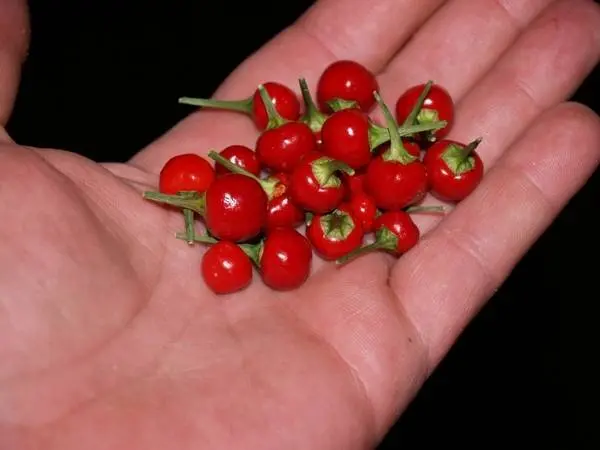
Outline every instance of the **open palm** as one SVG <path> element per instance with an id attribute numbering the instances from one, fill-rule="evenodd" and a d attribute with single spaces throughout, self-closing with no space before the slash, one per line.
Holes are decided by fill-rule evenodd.
<path id="1" fill-rule="evenodd" d="M 366 255 L 340 269 L 315 259 L 314 276 L 298 291 L 275 294 L 256 280 L 247 291 L 219 298 L 206 289 L 198 272 L 202 246 L 190 247 L 172 235 L 183 228 L 181 215 L 142 200 L 141 191 L 155 188 L 158 169 L 173 154 L 221 148 L 234 143 L 253 145 L 257 132 L 246 117 L 207 111 L 196 112 L 126 164 L 99 164 L 65 151 L 20 147 L 0 132 L 0 200 L 6 213 L 0 225 L 0 444 L 1 450 L 140 449 L 361 449 L 375 446 L 470 320 L 573 194 L 585 183 L 600 161 L 600 120 L 582 105 L 563 103 L 600 57 L 600 8 L 588 0 L 531 0 L 515 2 L 495 0 L 320 0 L 301 19 L 241 65 L 214 94 L 221 98 L 244 98 L 261 82 L 273 79 L 292 85 L 303 75 L 313 87 L 321 70 L 334 59 L 356 59 L 378 74 L 383 98 L 388 102 L 409 85 L 432 79 L 446 86 L 459 103 L 453 137 L 464 141 L 483 135 L 480 151 L 488 172 L 480 188 L 442 221 L 432 217 L 418 217 L 424 236 L 421 243 L 398 261 L 381 254 Z M 0 85 L 0 120 L 6 122 L 18 80 L 18 68 L 23 48 L 24 6 L 13 0 L 0 0 L 0 17 L 9 18 L 0 30 Z"/>

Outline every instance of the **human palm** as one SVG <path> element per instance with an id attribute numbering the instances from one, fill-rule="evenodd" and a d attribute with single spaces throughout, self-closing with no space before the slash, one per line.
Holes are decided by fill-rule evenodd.
<path id="1" fill-rule="evenodd" d="M 0 402 L 0 448 L 13 450 L 252 448 L 355 449 L 374 447 L 469 321 L 570 197 L 583 185 L 600 161 L 600 122 L 592 112 L 579 105 L 561 103 L 593 67 L 600 55 L 600 10 L 591 1 L 403 1 L 321 0 L 305 16 L 241 65 L 214 94 L 223 98 L 244 98 L 261 81 L 276 79 L 292 85 L 303 75 L 313 87 L 320 71 L 334 59 L 357 59 L 379 74 L 382 95 L 388 102 L 408 85 L 434 78 L 460 100 L 453 136 L 463 141 L 483 135 L 480 151 L 488 172 L 477 191 L 443 219 L 416 215 L 424 235 L 421 243 L 398 261 L 384 254 L 368 254 L 341 268 L 315 260 L 313 276 L 297 291 L 276 294 L 256 280 L 247 290 L 228 296 L 214 296 L 204 285 L 198 269 L 202 246 L 191 247 L 172 236 L 183 227 L 181 214 L 142 200 L 141 191 L 156 188 L 157 171 L 171 155 L 239 143 L 251 145 L 257 134 L 247 117 L 204 111 L 195 113 L 125 164 L 98 164 L 66 151 L 20 147 L 6 137 L 0 147 L 0 199 L 7 214 L 0 226 Z M 0 0 L 0 16 L 24 19 L 18 2 Z M 0 72 L 0 80 L 9 92 L 17 82 L 17 70 Z M 0 60 L 17 63 L 15 47 L 0 46 Z M 0 118 L 7 119 L 12 95 L 0 96 Z M 11 42 L 19 42 L 19 26 L 12 26 Z M 417 35 L 397 54 L 397 50 L 415 30 Z M 342 27 L 324 27 L 334 16 Z"/>

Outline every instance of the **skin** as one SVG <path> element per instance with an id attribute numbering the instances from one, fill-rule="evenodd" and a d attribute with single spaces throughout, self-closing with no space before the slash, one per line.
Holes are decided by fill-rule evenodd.
<path id="1" fill-rule="evenodd" d="M 479 187 L 446 218 L 415 216 L 424 235 L 421 243 L 397 261 L 379 253 L 365 256 L 340 269 L 315 260 L 312 277 L 297 291 L 274 294 L 258 281 L 240 294 L 221 299 L 210 293 L 198 275 L 199 249 L 192 250 L 171 235 L 181 227 L 181 215 L 141 200 L 141 190 L 155 187 L 159 169 L 172 154 L 227 146 L 233 142 L 251 146 L 257 135 L 252 122 L 207 111 L 196 112 L 134 157 L 131 165 L 97 164 L 60 150 L 21 148 L 0 130 L 0 202 L 12 211 L 0 223 L 0 448 L 59 450 L 225 449 L 371 449 L 398 417 L 463 329 L 542 232 L 599 165 L 600 155 L 600 120 L 584 106 L 564 102 L 600 58 L 600 12 L 597 5 L 585 0 L 500 2 L 496 0 L 377 0 L 377 7 L 363 0 L 321 0 L 296 23 L 239 66 L 217 91 L 219 95 L 241 99 L 263 79 L 277 79 L 292 85 L 300 72 L 313 88 L 321 70 L 336 57 L 356 59 L 378 74 L 384 99 L 389 99 L 409 85 L 435 78 L 459 101 L 453 136 L 462 141 L 482 134 L 486 143 L 479 149 L 488 173 Z M 0 119 L 5 125 L 16 91 L 27 38 L 24 5 L 16 0 L 0 0 Z M 396 55 L 396 51 L 415 32 L 409 43 Z M 557 67 L 548 78 L 547 67 Z"/>

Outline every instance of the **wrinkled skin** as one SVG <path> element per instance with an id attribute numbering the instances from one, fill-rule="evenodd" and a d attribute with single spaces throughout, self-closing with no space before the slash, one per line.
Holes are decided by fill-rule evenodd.
<path id="1" fill-rule="evenodd" d="M 459 102 L 452 137 L 464 140 L 484 136 L 479 150 L 488 171 L 483 182 L 468 199 L 446 217 L 418 216 L 424 240 L 397 262 L 379 253 L 365 256 L 340 269 L 319 262 L 308 282 L 298 291 L 276 295 L 256 280 L 244 293 L 216 298 L 205 287 L 199 275 L 199 251 L 172 237 L 184 225 L 180 215 L 141 200 L 141 190 L 155 187 L 160 166 L 175 153 L 253 143 L 257 136 L 250 119 L 232 114 L 228 122 L 211 112 L 196 112 L 134 157 L 130 164 L 98 164 L 61 150 L 22 148 L 0 130 L 0 201 L 4 211 L 0 232 L 0 449 L 26 450 L 275 449 L 371 449 L 406 406 L 463 329 L 539 235 L 597 167 L 600 156 L 599 118 L 583 106 L 564 102 L 598 60 L 600 49 L 600 10 L 587 0 L 470 1 L 442 0 L 321 0 L 300 20 L 240 66 L 214 94 L 222 98 L 242 98 L 266 75 L 292 85 L 301 71 L 313 90 L 320 70 L 336 58 L 356 59 L 378 74 L 383 96 L 389 103 L 406 87 L 432 78 L 446 87 Z M 0 121 L 5 124 L 10 113 L 27 44 L 27 16 L 19 0 L 0 0 Z M 415 30 L 416 34 L 402 52 L 395 52 Z"/>

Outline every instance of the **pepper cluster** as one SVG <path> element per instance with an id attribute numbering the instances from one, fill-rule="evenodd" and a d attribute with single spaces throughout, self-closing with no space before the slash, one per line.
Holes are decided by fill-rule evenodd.
<path id="1" fill-rule="evenodd" d="M 482 139 L 461 143 L 447 138 L 454 122 L 454 102 L 447 90 L 432 81 L 411 87 L 397 98 L 394 115 L 381 98 L 377 78 L 366 68 L 355 61 L 339 60 L 326 67 L 317 82 L 316 103 L 304 78 L 299 79 L 300 96 L 287 86 L 273 81 L 260 84 L 250 98 L 234 101 L 183 97 L 180 103 L 245 113 L 252 119 L 260 133 L 254 149 L 232 144 L 219 152 L 210 151 L 207 158 L 194 154 L 179 154 L 167 161 L 160 173 L 159 192 L 144 192 L 145 199 L 181 209 L 185 219 L 185 232 L 176 233 L 177 237 L 190 243 L 199 242 L 210 245 L 203 256 L 201 270 L 206 283 L 215 293 L 224 294 L 242 290 L 251 283 L 255 265 L 265 285 L 275 290 L 291 290 L 300 286 L 309 278 L 314 250 L 320 258 L 342 264 L 371 251 L 385 251 L 398 256 L 407 252 L 418 243 L 420 233 L 410 214 L 428 211 L 444 211 L 443 207 L 419 206 L 428 192 L 445 202 L 460 202 L 472 192 L 483 177 L 483 164 L 476 150 Z M 202 217 L 207 233 L 198 236 L 195 230 L 195 216 Z M 374 106 L 379 108 L 385 121 L 382 126 L 369 116 Z M 375 237 L 371 243 L 364 243 L 369 234 Z M 305 226 L 305 236 L 297 230 Z"/>

